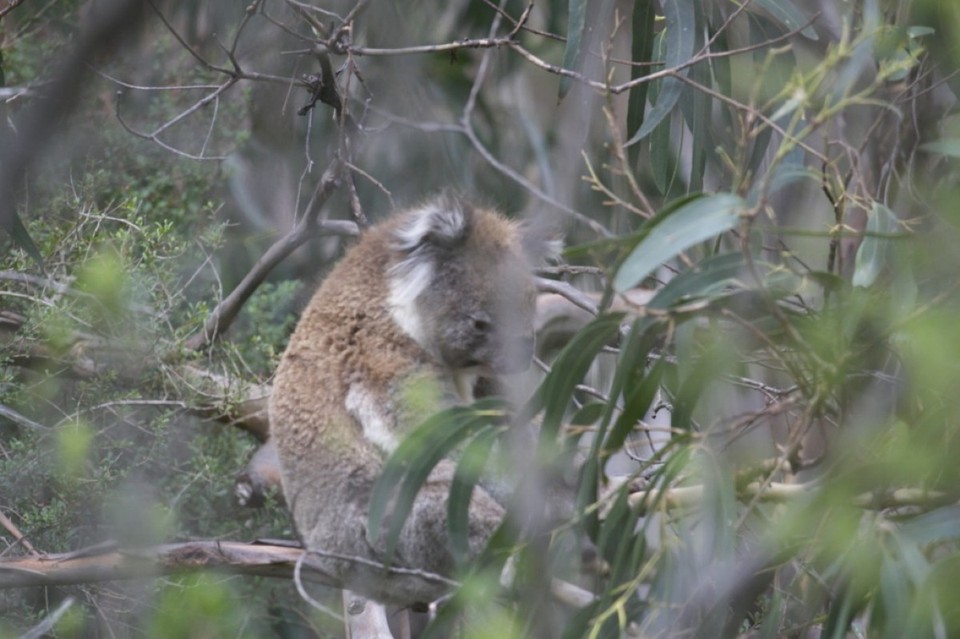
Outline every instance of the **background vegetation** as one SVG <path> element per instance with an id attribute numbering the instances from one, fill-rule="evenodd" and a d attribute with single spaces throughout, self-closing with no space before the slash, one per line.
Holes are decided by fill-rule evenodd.
<path id="1" fill-rule="evenodd" d="M 461 450 L 463 489 L 477 479 L 471 463 L 503 440 L 500 464 L 537 472 L 506 472 L 518 487 L 511 517 L 481 563 L 464 567 L 464 586 L 434 620 L 439 630 L 460 611 L 465 636 L 947 637 L 960 635 L 958 464 L 960 211 L 956 207 L 959 6 L 945 0 L 746 0 L 419 1 L 410 3 L 188 2 L 0 0 L 0 224 L 6 230 L 0 280 L 0 636 L 340 636 L 339 612 L 307 603 L 292 580 L 223 572 L 186 573 L 189 562 L 172 562 L 161 579 L 148 574 L 152 549 L 165 542 L 295 537 L 282 504 L 269 488 L 262 508 L 238 507 L 233 485 L 268 429 L 263 411 L 270 377 L 300 308 L 358 229 L 437 190 L 450 187 L 566 235 L 565 262 L 542 273 L 540 370 L 531 373 L 511 411 L 540 422 L 535 448 L 494 419 L 502 405 L 488 403 L 429 421 L 390 472 L 391 485 L 412 491 L 433 450 Z M 93 557 L 147 557 L 142 577 L 112 582 L 86 573 L 32 586 L 13 561 L 82 550 Z M 516 581 L 509 594 L 493 587 L 507 554 L 515 555 Z M 578 584 L 577 601 L 559 601 L 549 576 Z M 338 609 L 335 590 L 307 583 L 311 598 Z M 458 531 L 466 490 L 452 499 L 451 526 Z M 597 555 L 585 571 L 577 548 Z"/>

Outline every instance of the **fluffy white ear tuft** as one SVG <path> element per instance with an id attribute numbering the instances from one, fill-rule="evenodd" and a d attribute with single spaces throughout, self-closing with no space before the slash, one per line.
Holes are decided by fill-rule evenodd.
<path id="1" fill-rule="evenodd" d="M 468 204 L 452 196 L 444 195 L 404 214 L 404 221 L 394 233 L 394 248 L 400 251 L 409 253 L 427 245 L 442 246 L 452 246 L 461 242 L 467 236 L 472 220 L 473 212 Z"/>
<path id="2" fill-rule="evenodd" d="M 416 341 L 425 347 L 426 334 L 416 301 L 430 285 L 434 278 L 436 251 L 455 247 L 463 242 L 469 233 L 474 212 L 467 203 L 446 194 L 407 212 L 399 226 L 394 230 L 392 248 L 401 254 L 389 271 L 389 305 L 391 314 L 399 326 Z"/>

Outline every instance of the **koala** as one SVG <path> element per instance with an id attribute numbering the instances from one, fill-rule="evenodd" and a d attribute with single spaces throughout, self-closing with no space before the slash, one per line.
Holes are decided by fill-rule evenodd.
<path id="1" fill-rule="evenodd" d="M 270 406 L 271 435 L 279 456 L 283 493 L 305 547 L 345 588 L 384 603 L 407 606 L 435 601 L 447 592 L 446 584 L 415 574 L 417 570 L 450 577 L 454 567 L 447 531 L 447 500 L 455 465 L 444 459 L 427 479 L 402 530 L 390 566 L 413 569 L 402 574 L 379 567 L 386 559 L 383 539 L 371 539 L 367 529 L 369 499 L 386 460 L 403 436 L 435 411 L 471 400 L 475 382 L 527 369 L 534 350 L 535 287 L 527 238 L 521 226 L 492 211 L 475 207 L 460 198 L 443 195 L 370 228 L 327 277 L 303 313 L 277 369 Z M 478 485 L 469 506 L 469 553 L 477 556 L 503 518 L 504 508 Z"/>

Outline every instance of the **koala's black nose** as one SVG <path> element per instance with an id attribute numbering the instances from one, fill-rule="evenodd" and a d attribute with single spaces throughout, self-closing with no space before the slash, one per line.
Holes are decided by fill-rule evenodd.
<path id="1" fill-rule="evenodd" d="M 504 339 L 503 345 L 497 372 L 505 374 L 519 373 L 528 369 L 532 360 L 534 353 L 535 341 L 533 337 L 512 337 Z"/>

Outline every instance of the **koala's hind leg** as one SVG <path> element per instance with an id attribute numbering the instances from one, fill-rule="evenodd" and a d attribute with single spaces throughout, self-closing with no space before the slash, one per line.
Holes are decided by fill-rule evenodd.
<path id="1" fill-rule="evenodd" d="M 422 563 L 426 566 L 434 566 L 446 574 L 452 569 L 447 516 L 449 494 L 455 469 L 454 463 L 449 460 L 442 460 L 428 478 L 417 497 L 407 521 L 402 529 L 397 551 L 402 555 L 408 552 L 427 560 Z M 501 522 L 504 516 L 504 509 L 482 488 L 477 486 L 473 492 L 469 508 L 469 559 L 478 555 Z"/>
<path id="2" fill-rule="evenodd" d="M 391 564 L 396 567 L 411 568 L 443 578 L 434 579 L 395 574 L 376 585 L 387 590 L 382 593 L 368 587 L 373 585 L 369 579 L 360 589 L 381 600 L 402 604 L 427 604 L 448 593 L 455 568 L 450 542 L 447 517 L 449 493 L 455 467 L 449 460 L 442 460 L 430 475 L 418 494 L 404 523 L 396 544 Z M 503 519 L 504 510 L 487 492 L 478 486 L 474 490 L 469 508 L 468 560 L 478 556 Z M 377 540 L 368 540 L 379 562 L 385 557 L 385 537 Z M 389 527 L 389 519 L 383 523 Z"/>

